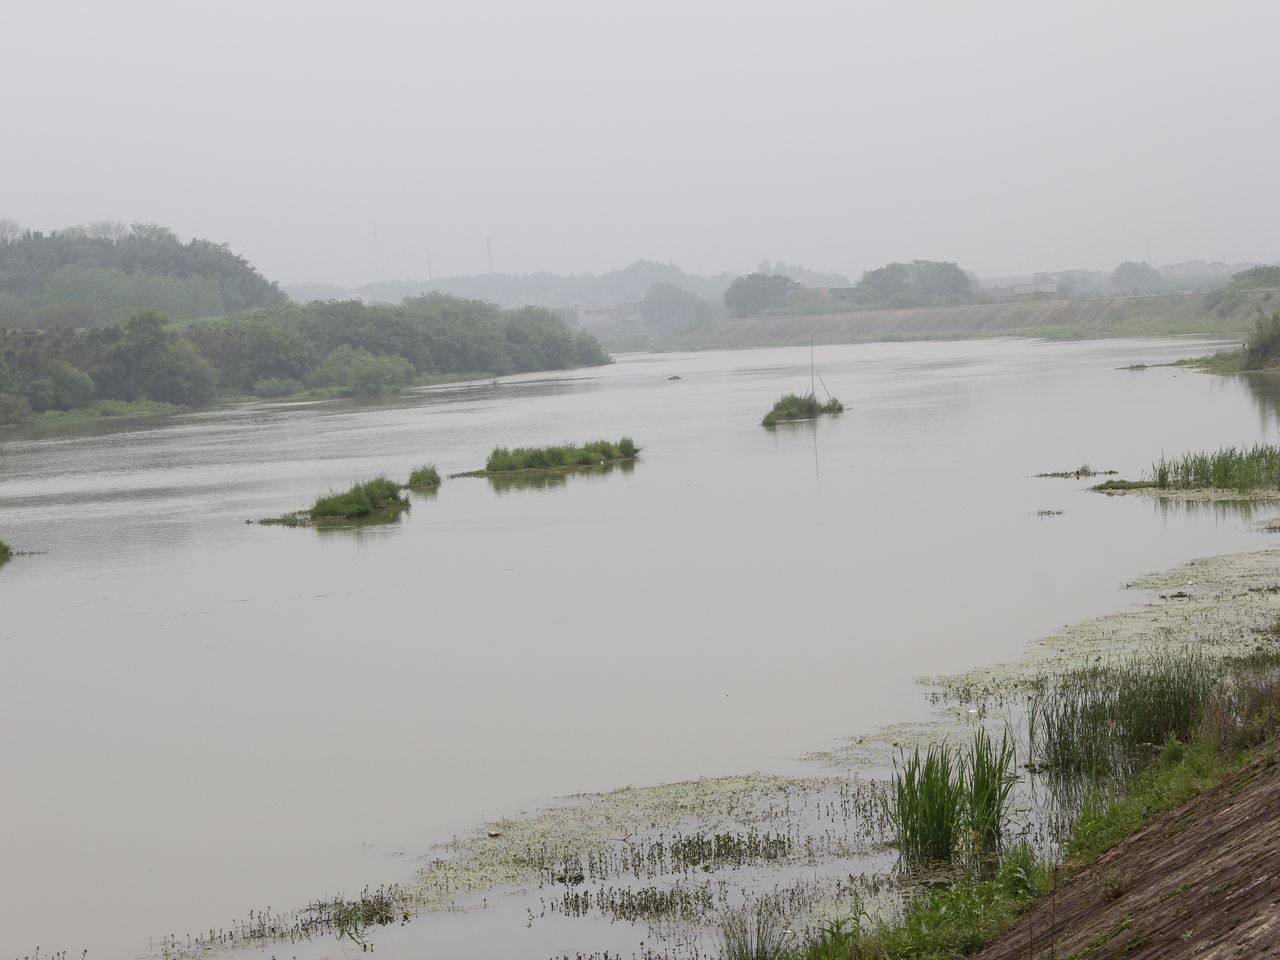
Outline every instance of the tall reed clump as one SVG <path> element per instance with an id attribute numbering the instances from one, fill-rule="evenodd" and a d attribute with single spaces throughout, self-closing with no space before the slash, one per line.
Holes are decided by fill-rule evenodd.
<path id="1" fill-rule="evenodd" d="M 382 475 L 355 485 L 346 491 L 318 498 L 307 513 L 312 520 L 333 519 L 349 519 L 367 516 L 377 511 L 405 507 L 408 502 L 402 493 L 400 485 Z"/>
<path id="2" fill-rule="evenodd" d="M 434 464 L 421 466 L 410 473 L 407 486 L 416 488 L 435 487 L 441 485 L 441 477 Z"/>
<path id="3" fill-rule="evenodd" d="M 1018 779 L 1015 773 L 1015 747 L 1006 732 L 997 745 L 985 730 L 977 730 L 967 751 L 956 750 L 946 744 L 928 746 L 923 755 L 919 747 L 896 763 L 890 813 L 900 850 L 906 859 L 916 861 L 945 861 L 953 858 L 965 838 L 971 842 L 975 853 L 987 853 L 999 847 L 1007 814 L 1010 794 Z"/>
<path id="4" fill-rule="evenodd" d="M 898 766 L 896 760 L 891 813 L 899 848 L 904 856 L 913 860 L 949 860 L 956 848 L 964 801 L 964 792 L 957 758 L 951 747 L 945 744 L 929 745 L 923 756 L 919 747 Z"/>
<path id="5" fill-rule="evenodd" d="M 591 466 L 614 461 L 634 459 L 640 450 L 631 437 L 622 437 L 619 441 L 597 440 L 578 445 L 570 444 L 542 447 L 495 448 L 488 457 L 484 471 L 490 473 L 501 473 L 525 470 L 543 470 Z"/>
<path id="6" fill-rule="evenodd" d="M 751 903 L 735 908 L 727 908 L 721 916 L 719 926 L 720 960 L 786 960 L 791 952 L 786 938 L 787 933 L 781 912 L 775 902 L 764 900 L 757 903 Z"/>
<path id="7" fill-rule="evenodd" d="M 769 427 L 781 421 L 814 419 L 821 414 L 835 414 L 843 412 L 845 406 L 837 399 L 832 396 L 826 404 L 820 403 L 811 391 L 806 395 L 786 394 L 775 403 L 772 409 L 762 420 L 762 425 Z"/>
<path id="8" fill-rule="evenodd" d="M 1247 492 L 1260 489 L 1280 489 L 1280 447 L 1267 444 L 1257 444 L 1250 448 L 1225 447 L 1214 453 L 1187 454 L 1179 458 L 1167 458 L 1163 456 L 1153 464 L 1151 474 L 1155 487 L 1163 489 L 1199 489 L 1212 488 Z"/>
<path id="9" fill-rule="evenodd" d="M 1029 742 L 1033 761 L 1056 776 L 1069 779 L 1098 778 L 1129 775 L 1141 760 L 1143 746 L 1163 743 L 1170 738 L 1186 740 L 1195 730 L 1218 683 L 1201 654 L 1189 651 L 1182 653 L 1160 653 L 1114 663 L 1083 666 L 1036 679 L 1028 707 Z"/>
<path id="10" fill-rule="evenodd" d="M 12 556 L 12 549 L 9 544 L 3 541 L 0 541 L 0 565 L 10 560 Z"/>

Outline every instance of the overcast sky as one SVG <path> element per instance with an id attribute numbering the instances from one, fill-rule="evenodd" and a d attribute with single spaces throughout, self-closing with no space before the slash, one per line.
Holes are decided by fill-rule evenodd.
<path id="1" fill-rule="evenodd" d="M 429 254 L 435 277 L 487 271 L 487 238 L 498 272 L 602 271 L 642 258 L 676 262 L 692 272 L 746 271 L 766 257 L 852 274 L 895 259 L 947 259 L 987 275 L 1082 267 L 1109 269 L 1123 259 L 1181 260 L 1274 261 L 1280 232 L 1279 2 L 1033 2 L 836 2 L 477 0 L 442 2 L 267 0 L 248 2 L 0 0 L 4 23 L 0 213 L 39 230 L 104 219 L 159 222 L 181 234 L 228 242 L 274 280 L 343 282 L 426 277 Z"/>

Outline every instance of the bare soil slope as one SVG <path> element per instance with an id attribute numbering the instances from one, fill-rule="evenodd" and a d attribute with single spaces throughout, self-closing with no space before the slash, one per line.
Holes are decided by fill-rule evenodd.
<path id="1" fill-rule="evenodd" d="M 1280 958 L 1280 763 L 1257 761 L 1223 784 L 1141 830 L 1062 883 L 1054 896 L 1022 917 L 1011 931 L 976 955 L 983 960 L 1087 960 L 1177 958 Z"/>

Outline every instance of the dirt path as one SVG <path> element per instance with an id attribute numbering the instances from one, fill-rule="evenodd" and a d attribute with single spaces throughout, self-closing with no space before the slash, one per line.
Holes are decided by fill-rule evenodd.
<path id="1" fill-rule="evenodd" d="M 976 955 L 983 960 L 1152 960 L 1156 958 L 1280 958 L 1280 764 L 1273 759 L 1253 763 L 1228 781 L 1150 825 L 1103 855 L 1090 868 L 1075 873 L 1059 885 L 1056 895 L 1022 917 L 1012 930 Z"/>

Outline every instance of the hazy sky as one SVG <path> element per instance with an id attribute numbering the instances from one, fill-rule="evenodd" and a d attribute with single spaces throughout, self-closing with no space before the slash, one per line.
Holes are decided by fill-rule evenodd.
<path id="1" fill-rule="evenodd" d="M 947 258 L 986 275 L 1079 267 L 1109 269 L 1122 259 L 1186 259 L 1275 260 L 1280 239 L 1279 2 L 1250 2 L 858 2 L 703 0 L 624 2 L 257 0 L 250 2 L 0 0 L 5 39 L 0 214 L 42 230 L 101 219 L 161 222 L 183 235 L 226 241 L 275 280 L 347 283 L 426 276 L 429 253 L 436 277 L 487 270 L 486 238 L 498 272 L 600 271 L 641 258 L 669 260 L 697 272 L 746 271 L 766 257 L 853 274 L 894 259 Z"/>

